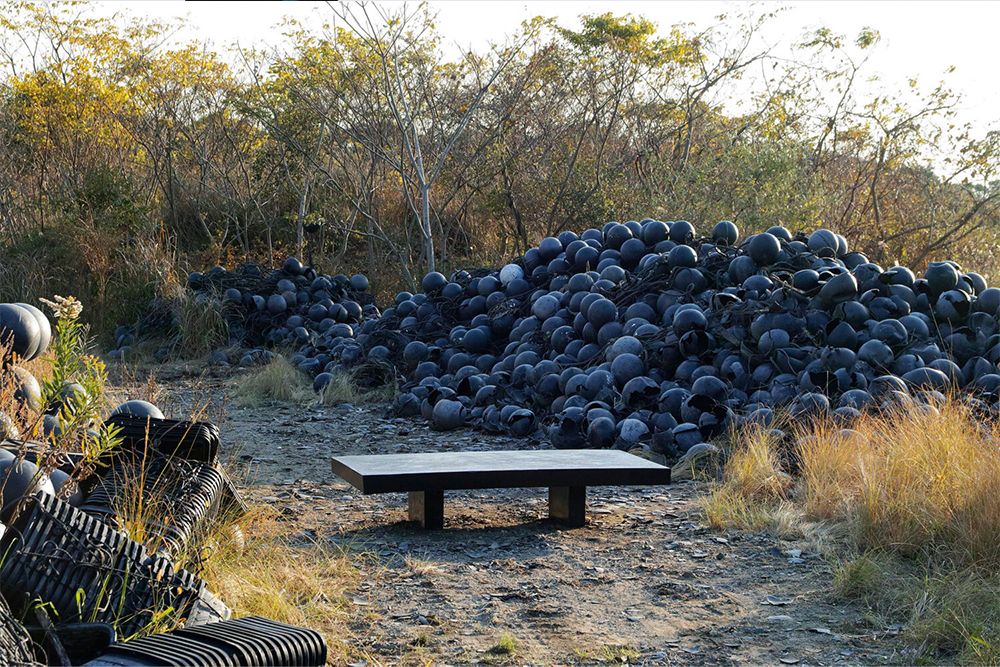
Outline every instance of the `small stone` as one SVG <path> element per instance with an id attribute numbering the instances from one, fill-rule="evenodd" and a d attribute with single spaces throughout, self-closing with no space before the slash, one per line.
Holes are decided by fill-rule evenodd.
<path id="1" fill-rule="evenodd" d="M 764 605 L 779 606 L 785 606 L 790 604 L 791 600 L 786 598 L 782 598 L 778 596 L 774 595 L 768 595 L 765 600 L 760 603 Z"/>

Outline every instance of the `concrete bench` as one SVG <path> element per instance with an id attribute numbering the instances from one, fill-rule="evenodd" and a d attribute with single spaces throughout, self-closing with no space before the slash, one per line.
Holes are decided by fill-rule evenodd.
<path id="1" fill-rule="evenodd" d="M 444 490 L 549 487 L 549 517 L 575 527 L 585 525 L 586 486 L 662 485 L 670 482 L 670 468 L 618 450 L 542 450 L 538 451 L 497 451 L 345 456 L 335 457 L 332 462 L 333 472 L 365 494 L 409 492 L 409 519 L 429 529 L 442 529 Z"/>

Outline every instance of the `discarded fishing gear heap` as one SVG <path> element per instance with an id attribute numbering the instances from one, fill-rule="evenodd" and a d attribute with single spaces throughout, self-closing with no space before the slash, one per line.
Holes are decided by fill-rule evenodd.
<path id="1" fill-rule="evenodd" d="M 192 569 L 202 563 L 197 547 L 220 521 L 231 522 L 247 510 L 234 485 L 219 464 L 219 430 L 214 424 L 166 419 L 156 407 L 144 401 L 130 401 L 116 408 L 105 424 L 116 428 L 122 444 L 101 457 L 94 472 L 76 483 L 81 454 L 53 455 L 46 443 L 7 439 L 0 443 L 0 518 L 3 522 L 0 549 L 0 664 L 187 665 L 323 665 L 326 660 L 326 645 L 319 633 L 256 617 L 229 622 L 230 610 Z"/>

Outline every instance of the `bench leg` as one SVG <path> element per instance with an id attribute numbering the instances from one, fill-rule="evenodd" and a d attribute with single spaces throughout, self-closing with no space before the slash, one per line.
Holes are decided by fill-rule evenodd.
<path id="1" fill-rule="evenodd" d="M 573 486 L 569 487 L 549 487 L 549 517 L 563 522 L 572 527 L 580 527 L 585 525 L 586 521 L 586 487 L 580 486 Z"/>
<path id="2" fill-rule="evenodd" d="M 423 528 L 437 530 L 443 528 L 443 491 L 437 491 L 409 492 L 408 505 L 409 520 L 419 522 Z"/>

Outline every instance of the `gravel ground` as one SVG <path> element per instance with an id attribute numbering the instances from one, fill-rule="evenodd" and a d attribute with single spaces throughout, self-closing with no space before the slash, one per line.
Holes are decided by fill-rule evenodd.
<path id="1" fill-rule="evenodd" d="M 803 545 L 780 540 L 768 534 L 712 531 L 701 521 L 697 503 L 707 485 L 684 480 L 663 488 L 595 488 L 588 490 L 588 526 L 567 531 L 545 519 L 547 504 L 544 488 L 446 493 L 444 531 L 424 532 L 406 522 L 405 495 L 363 496 L 330 473 L 330 457 L 338 454 L 534 448 L 539 443 L 464 431 L 435 433 L 416 420 L 385 418 L 383 406 L 313 408 L 276 404 L 252 408 L 235 406 L 227 399 L 228 379 L 206 375 L 200 367 L 156 368 L 156 385 L 148 384 L 173 415 L 201 414 L 220 423 L 225 451 L 246 473 L 246 493 L 255 501 L 279 506 L 292 532 L 349 548 L 362 572 L 361 583 L 351 596 L 351 624 L 357 664 L 497 663 L 542 664 L 625 662 L 644 664 L 886 664 L 911 662 L 894 630 L 870 627 L 860 609 L 838 603 L 832 596 L 830 564 Z M 502 636 L 514 640 L 514 655 L 494 650 Z"/>

